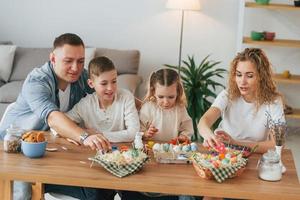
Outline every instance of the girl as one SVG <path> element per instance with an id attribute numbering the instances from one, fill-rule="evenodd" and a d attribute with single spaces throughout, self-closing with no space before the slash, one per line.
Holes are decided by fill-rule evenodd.
<path id="1" fill-rule="evenodd" d="M 141 129 L 144 133 L 144 139 L 148 139 L 162 141 L 168 141 L 178 136 L 180 140 L 190 139 L 193 131 L 192 121 L 187 112 L 185 106 L 186 103 L 185 98 L 184 90 L 178 74 L 177 72 L 171 69 L 161 69 L 151 74 L 148 87 L 148 91 L 144 100 L 144 103 L 140 111 L 140 115 Z"/>
<path id="2" fill-rule="evenodd" d="M 246 48 L 243 52 L 239 53 L 234 59 L 231 64 L 228 89 L 221 92 L 217 97 L 209 110 L 201 118 L 198 125 L 200 133 L 204 139 L 204 145 L 211 146 L 219 145 L 222 138 L 226 140 L 230 140 L 230 143 L 248 146 L 252 148 L 258 144 L 257 151 L 262 153 L 274 147 L 275 143 L 274 139 L 268 127 L 268 116 L 272 116 L 272 120 L 285 122 L 282 101 L 281 97 L 276 88 L 276 86 L 272 79 L 272 74 L 271 65 L 263 50 L 256 48 Z M 223 118 L 219 126 L 220 131 L 216 131 L 217 136 L 213 134 L 211 127 L 220 116 Z"/>
<path id="3" fill-rule="evenodd" d="M 183 140 L 190 139 L 193 130 L 192 121 L 187 112 L 185 107 L 186 101 L 183 87 L 177 72 L 171 69 L 161 69 L 152 73 L 149 80 L 147 93 L 140 111 L 140 117 L 141 129 L 144 133 L 143 137 L 147 140 L 168 141 L 174 138 L 178 137 L 179 140 Z M 122 191 L 122 200 L 128 200 L 132 199 L 139 200 L 157 199 L 158 200 L 177 200 L 181 198 L 177 196 L 163 196 L 162 194 L 152 193 L 143 193 L 128 191 Z"/>

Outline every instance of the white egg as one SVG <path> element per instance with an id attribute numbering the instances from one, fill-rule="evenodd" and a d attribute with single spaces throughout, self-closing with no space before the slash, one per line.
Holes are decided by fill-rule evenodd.
<path id="1" fill-rule="evenodd" d="M 155 152 L 159 152 L 161 148 L 161 145 L 159 143 L 155 143 L 152 148 L 153 151 Z"/>

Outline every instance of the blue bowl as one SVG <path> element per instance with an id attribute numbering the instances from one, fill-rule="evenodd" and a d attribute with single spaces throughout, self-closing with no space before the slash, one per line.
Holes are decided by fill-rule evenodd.
<path id="1" fill-rule="evenodd" d="M 22 151 L 24 155 L 30 158 L 39 158 L 44 156 L 46 148 L 47 143 L 46 141 L 42 142 L 36 142 L 38 143 L 30 142 L 26 142 L 22 140 L 21 147 Z"/>

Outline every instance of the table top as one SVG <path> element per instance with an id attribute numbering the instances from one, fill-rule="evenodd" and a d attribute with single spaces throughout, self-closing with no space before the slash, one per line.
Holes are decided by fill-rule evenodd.
<path id="1" fill-rule="evenodd" d="M 116 189 L 123 190 L 177 194 L 201 196 L 226 197 L 231 198 L 254 199 L 300 199 L 300 188 L 292 154 L 290 150 L 283 150 L 282 156 L 282 160 L 287 169 L 281 181 L 275 182 L 264 181 L 259 179 L 256 167 L 261 154 L 253 154 L 250 158 L 245 170 L 241 176 L 218 183 L 213 180 L 206 180 L 199 177 L 191 164 L 162 164 L 156 163 L 153 159 L 144 166 L 138 173 L 122 178 L 115 177 L 99 165 L 95 163 L 91 168 L 91 161 L 87 160 L 96 153 L 87 148 L 67 143 L 63 138 L 53 138 L 48 141 L 48 147 L 58 147 L 58 152 L 47 152 L 43 158 L 37 159 L 31 159 L 26 157 L 21 154 L 11 154 L 3 152 L 3 144 L 0 142 L 0 179 L 18 180 L 56 184 Z"/>

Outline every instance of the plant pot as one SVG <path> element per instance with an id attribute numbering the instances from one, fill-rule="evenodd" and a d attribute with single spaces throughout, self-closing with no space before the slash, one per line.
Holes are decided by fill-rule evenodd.
<path id="1" fill-rule="evenodd" d="M 300 7 L 300 1 L 294 1 L 295 8 L 296 7 Z"/>
<path id="2" fill-rule="evenodd" d="M 263 32 L 251 31 L 251 39 L 253 40 L 260 41 L 258 40 L 263 40 L 264 38 L 264 33 Z"/>
<path id="3" fill-rule="evenodd" d="M 276 33 L 275 35 L 275 32 L 268 32 L 267 31 L 263 32 L 264 34 L 264 39 L 269 41 L 273 41 L 275 37 Z"/>
<path id="4" fill-rule="evenodd" d="M 258 4 L 265 5 L 269 4 L 270 0 L 256 0 L 254 1 Z"/>

